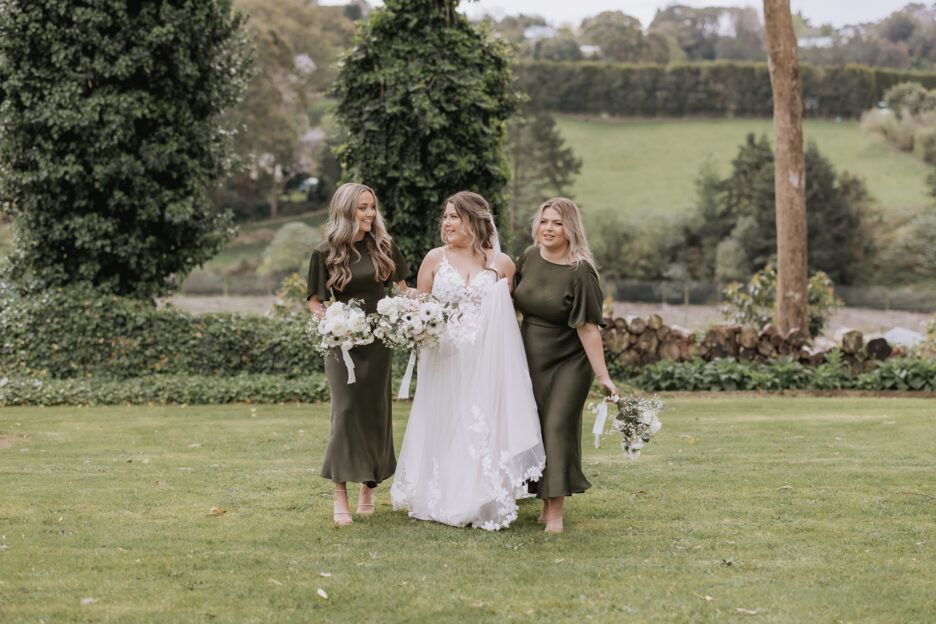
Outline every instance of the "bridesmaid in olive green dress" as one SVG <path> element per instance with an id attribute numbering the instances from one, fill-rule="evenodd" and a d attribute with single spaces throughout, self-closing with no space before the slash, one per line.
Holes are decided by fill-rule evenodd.
<path id="1" fill-rule="evenodd" d="M 354 347 L 350 352 L 357 382 L 347 384 L 348 371 L 342 359 L 333 353 L 326 356 L 325 365 L 331 396 L 331 428 L 321 475 L 335 482 L 334 521 L 338 524 L 352 524 L 346 488 L 347 481 L 362 483 L 356 512 L 365 516 L 375 512 L 373 488 L 393 474 L 396 466 L 392 433 L 391 406 L 391 352 L 379 340 L 368 345 Z M 314 249 L 310 263 L 307 292 L 310 311 L 324 315 L 324 303 L 332 298 L 344 302 L 352 298 L 362 300 L 365 313 L 375 313 L 377 304 L 393 283 L 400 283 L 410 273 L 407 264 L 387 233 L 373 190 L 363 184 L 344 184 L 337 190 L 331 201 L 325 242 Z"/>
<path id="2" fill-rule="evenodd" d="M 587 490 L 591 485 L 584 476 L 581 463 L 581 442 L 583 410 L 592 381 L 596 377 L 603 388 L 615 396 L 618 391 L 610 379 L 605 362 L 599 328 L 602 324 L 602 297 L 597 274 L 587 242 L 577 206 L 569 199 L 555 198 L 546 201 L 538 210 L 533 220 L 533 238 L 535 245 L 527 249 L 518 260 L 514 281 L 514 296 L 517 308 L 524 315 L 521 330 L 541 425 L 546 457 L 545 469 L 539 483 L 532 483 L 530 489 L 545 503 L 539 521 L 545 523 L 547 532 L 562 532 L 564 497 Z"/>

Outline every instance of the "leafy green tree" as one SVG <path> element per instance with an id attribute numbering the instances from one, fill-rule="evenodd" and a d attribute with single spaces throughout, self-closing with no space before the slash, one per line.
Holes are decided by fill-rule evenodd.
<path id="1" fill-rule="evenodd" d="M 249 82 L 243 100 L 232 112 L 237 124 L 243 128 L 235 140 L 235 151 L 251 163 L 250 169 L 233 181 L 239 195 L 251 195 L 269 204 L 270 216 L 278 216 L 278 198 L 286 179 L 297 172 L 311 172 L 316 169 L 318 152 L 324 139 L 323 133 L 317 129 L 321 97 L 337 75 L 335 63 L 349 44 L 354 33 L 354 24 L 346 17 L 341 7 L 325 7 L 294 0 L 235 0 L 235 5 L 249 16 L 247 27 L 255 38 L 257 51 L 256 72 Z"/>
<path id="2" fill-rule="evenodd" d="M 615 61 L 636 63 L 646 61 L 650 51 L 649 46 L 645 40 L 641 27 L 640 21 L 619 11 L 604 11 L 594 17 L 587 18 L 582 22 L 580 30 L 582 38 L 586 42 L 600 47 L 602 57 Z"/>
<path id="3" fill-rule="evenodd" d="M 459 190 L 472 190 L 484 196 L 500 220 L 508 205 L 504 194 L 510 173 L 503 149 L 506 121 L 516 111 L 519 96 L 512 91 L 509 55 L 505 44 L 473 25 L 456 10 L 458 0 L 389 0 L 373 11 L 344 58 L 333 92 L 339 101 L 336 114 L 349 136 L 338 152 L 347 177 L 373 186 L 382 204 L 391 232 L 406 257 L 417 262 L 431 248 L 438 245 L 437 225 L 443 199 Z"/>
<path id="4" fill-rule="evenodd" d="M 231 131 L 220 120 L 225 109 L 235 104 L 243 92 L 251 54 L 241 14 L 233 10 L 230 0 L 203 0 L 199 2 L 104 0 L 79 6 L 66 0 L 32 0 L 0 3 L 0 163 L 0 199 L 15 219 L 16 241 L 11 260 L 12 275 L 25 291 L 81 283 L 108 293 L 146 297 L 170 292 L 179 278 L 212 256 L 234 233 L 228 215 L 217 213 L 206 191 L 231 170 Z"/>
<path id="5" fill-rule="evenodd" d="M 532 243 L 530 232 L 530 219 L 540 203 L 549 197 L 570 195 L 569 188 L 581 169 L 582 162 L 559 134 L 554 117 L 547 112 L 526 107 L 525 111 L 508 122 L 507 154 L 511 169 L 509 234 L 511 250 L 516 254 Z"/>
<path id="6" fill-rule="evenodd" d="M 577 61 L 582 59 L 582 54 L 579 44 L 574 37 L 568 36 L 557 36 L 538 40 L 534 47 L 534 58 L 538 60 L 561 61 Z"/>
<path id="7" fill-rule="evenodd" d="M 774 261 L 776 254 L 776 234 L 773 151 L 766 137 L 757 138 L 751 133 L 740 148 L 729 177 L 720 180 L 710 168 L 704 169 L 698 184 L 698 199 L 696 215 L 685 222 L 686 246 L 678 252 L 697 279 L 737 279 L 752 274 L 757 268 Z M 837 283 L 851 284 L 859 276 L 867 273 L 876 254 L 874 220 L 869 208 L 870 198 L 862 181 L 846 172 L 837 173 L 832 165 L 811 142 L 805 152 L 808 258 L 809 273 L 821 270 Z"/>

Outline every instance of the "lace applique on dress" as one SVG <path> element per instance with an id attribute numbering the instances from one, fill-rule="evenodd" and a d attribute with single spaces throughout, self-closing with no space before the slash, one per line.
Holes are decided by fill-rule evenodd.
<path id="1" fill-rule="evenodd" d="M 442 340 L 456 345 L 475 342 L 481 322 L 480 311 L 484 298 L 498 279 L 497 273 L 491 270 L 483 269 L 467 280 L 451 265 L 443 252 L 441 264 L 435 275 L 431 293 L 443 301 L 456 303 L 461 314 L 450 321 Z"/>

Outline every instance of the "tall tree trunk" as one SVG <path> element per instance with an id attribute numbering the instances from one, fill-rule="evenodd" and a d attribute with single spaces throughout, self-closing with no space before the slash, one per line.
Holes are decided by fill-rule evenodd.
<path id="1" fill-rule="evenodd" d="M 788 0 L 764 0 L 764 11 L 767 40 L 769 69 L 773 95 L 775 142 L 775 186 L 778 264 L 777 269 L 778 277 L 776 307 L 776 323 L 784 334 L 793 328 L 808 331 L 807 268 L 807 228 L 805 198 L 805 174 L 802 129 L 802 91 L 797 53 L 797 43 Z"/>

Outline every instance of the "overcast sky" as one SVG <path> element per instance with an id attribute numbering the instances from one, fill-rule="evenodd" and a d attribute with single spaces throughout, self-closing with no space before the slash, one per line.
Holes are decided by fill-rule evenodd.
<path id="1" fill-rule="evenodd" d="M 762 2 L 727 0 L 683 0 L 676 2 L 668 0 L 481 0 L 477 2 L 462 1 L 462 9 L 472 18 L 481 17 L 485 12 L 497 17 L 522 13 L 541 16 L 554 25 L 569 23 L 577 27 L 583 18 L 595 15 L 606 10 L 618 10 L 638 18 L 644 27 L 648 26 L 658 9 L 674 4 L 680 4 L 699 7 L 708 6 L 753 6 L 762 14 Z M 830 23 L 837 27 L 864 22 L 877 21 L 908 4 L 908 0 L 791 0 L 792 12 L 800 11 L 814 26 Z M 346 0 L 321 0 L 319 4 L 344 4 Z M 382 3 L 369 0 L 372 5 Z"/>

